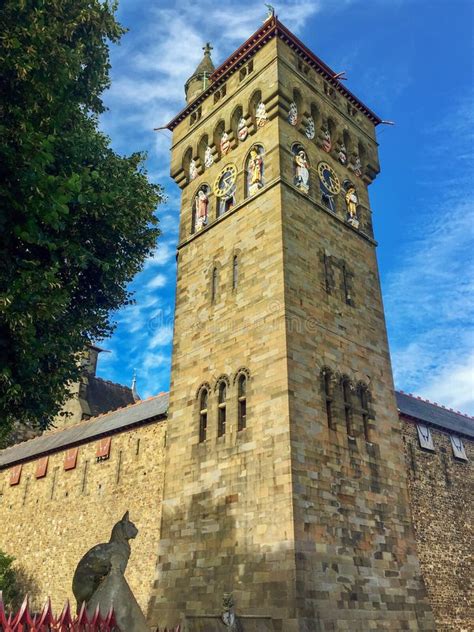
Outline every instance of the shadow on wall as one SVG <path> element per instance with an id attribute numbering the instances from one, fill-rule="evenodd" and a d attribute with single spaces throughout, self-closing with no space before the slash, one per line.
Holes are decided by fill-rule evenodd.
<path id="1" fill-rule="evenodd" d="M 249 543 L 237 539 L 236 518 L 239 509 L 238 494 L 224 496 L 217 500 L 211 491 L 203 491 L 193 495 L 187 511 L 169 509 L 163 504 L 163 526 L 158 559 L 158 577 L 154 589 L 155 595 L 151 597 L 147 612 L 147 621 L 154 626 L 171 626 L 179 624 L 187 632 L 222 632 L 227 629 L 235 632 L 274 631 L 272 619 L 266 616 L 249 616 L 244 614 L 255 606 L 253 580 L 254 573 L 259 571 L 265 563 L 265 553 L 253 551 L 254 556 L 249 556 Z M 224 624 L 222 618 L 225 608 L 223 604 L 224 597 L 231 594 L 235 604 L 236 622 L 234 627 Z"/>

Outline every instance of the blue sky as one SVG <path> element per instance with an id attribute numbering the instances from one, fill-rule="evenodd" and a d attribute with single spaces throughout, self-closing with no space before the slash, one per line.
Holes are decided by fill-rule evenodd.
<path id="1" fill-rule="evenodd" d="M 279 18 L 334 70 L 347 72 L 349 89 L 384 119 L 396 121 L 396 127 L 378 126 L 382 172 L 370 189 L 379 261 L 396 387 L 474 415 L 474 280 L 473 143 L 474 86 L 473 81 L 473 2 L 467 0 L 284 0 L 275 4 Z M 169 380 L 179 200 L 179 189 L 168 176 L 170 132 L 152 132 L 169 121 L 184 105 L 183 85 L 202 57 L 202 44 L 212 41 L 214 62 L 217 66 L 260 25 L 265 15 L 264 3 L 200 0 L 197 4 L 186 1 L 121 0 L 117 17 L 129 30 L 118 47 L 112 47 L 112 87 L 104 96 L 109 109 L 100 122 L 116 150 L 122 153 L 147 150 L 150 179 L 165 186 L 168 200 L 158 210 L 162 232 L 156 252 L 133 282 L 136 304 L 116 313 L 117 328 L 113 336 L 101 344 L 111 352 L 101 356 L 98 374 L 114 381 L 129 384 L 135 368 L 142 398 L 168 389 Z"/>

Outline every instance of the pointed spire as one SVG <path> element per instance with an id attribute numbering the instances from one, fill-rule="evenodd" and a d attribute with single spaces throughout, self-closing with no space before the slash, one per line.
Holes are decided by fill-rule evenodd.
<path id="1" fill-rule="evenodd" d="M 209 42 L 203 46 L 204 55 L 201 61 L 195 71 L 187 81 L 185 85 L 185 90 L 186 98 L 188 103 L 195 99 L 196 97 L 208 87 L 210 74 L 211 75 L 215 68 L 211 58 L 211 52 L 213 48 Z"/>
<path id="2" fill-rule="evenodd" d="M 142 400 L 137 391 L 136 384 L 136 369 L 134 369 L 133 377 L 132 382 L 131 389 L 133 398 L 135 402 Z"/>

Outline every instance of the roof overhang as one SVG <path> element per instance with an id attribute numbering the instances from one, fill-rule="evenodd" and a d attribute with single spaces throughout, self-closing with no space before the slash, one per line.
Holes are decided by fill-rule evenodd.
<path id="1" fill-rule="evenodd" d="M 169 122 L 166 127 L 171 131 L 197 107 L 222 83 L 239 68 L 255 55 L 258 50 L 272 38 L 277 37 L 284 41 L 291 48 L 308 64 L 345 97 L 349 100 L 352 105 L 358 109 L 376 125 L 383 121 L 340 82 L 335 72 L 305 46 L 301 41 L 274 16 L 268 20 L 215 70 L 210 77 L 210 86 L 190 103 Z"/>

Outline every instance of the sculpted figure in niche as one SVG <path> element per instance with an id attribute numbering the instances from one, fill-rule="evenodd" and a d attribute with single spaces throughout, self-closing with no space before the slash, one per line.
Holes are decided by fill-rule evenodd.
<path id="1" fill-rule="evenodd" d="M 296 151 L 294 158 L 295 170 L 295 183 L 296 187 L 305 193 L 309 193 L 309 164 L 305 150 L 300 146 Z"/>
<path id="2" fill-rule="evenodd" d="M 265 104 L 262 102 L 260 102 L 256 110 L 256 122 L 258 127 L 262 127 L 266 124 L 267 120 L 267 116 Z"/>
<path id="3" fill-rule="evenodd" d="M 358 155 L 353 166 L 352 167 L 353 172 L 359 177 L 363 176 L 362 175 L 362 164 L 359 156 Z"/>
<path id="4" fill-rule="evenodd" d="M 248 178 L 249 194 L 252 195 L 261 188 L 263 187 L 263 170 L 264 166 L 262 154 L 264 150 L 260 147 L 254 146 L 251 150 L 248 165 Z"/>
<path id="5" fill-rule="evenodd" d="M 85 554 L 77 566 L 73 579 L 72 587 L 74 595 L 77 601 L 77 610 L 85 601 L 89 617 L 93 614 L 98 606 L 102 616 L 106 615 L 113 606 L 118 628 L 128 632 L 149 632 L 149 627 L 143 614 L 124 576 L 131 551 L 129 540 L 137 536 L 138 530 L 129 519 L 128 510 L 123 517 L 113 528 L 109 542 L 96 545 Z"/>
<path id="6" fill-rule="evenodd" d="M 238 133 L 237 131 L 238 138 L 241 142 L 245 141 L 248 135 L 248 129 L 247 125 L 246 120 L 243 116 L 239 121 L 238 126 Z"/>
<path id="7" fill-rule="evenodd" d="M 357 194 L 355 189 L 352 185 L 347 188 L 345 198 L 348 215 L 348 222 L 356 228 L 360 227 L 359 226 L 359 222 L 357 216 L 357 211 L 358 199 Z"/>
<path id="8" fill-rule="evenodd" d="M 207 168 L 211 167 L 214 162 L 214 160 L 211 147 L 207 146 L 205 151 L 204 162 L 206 168 Z"/>
<path id="9" fill-rule="evenodd" d="M 343 142 L 340 148 L 338 155 L 339 162 L 344 165 L 347 163 L 347 149 Z"/>
<path id="10" fill-rule="evenodd" d="M 330 133 L 328 129 L 324 129 L 326 130 L 323 130 L 323 139 L 322 146 L 323 150 L 327 152 L 328 153 L 331 151 L 332 147 L 332 142 Z"/>
<path id="11" fill-rule="evenodd" d="M 198 192 L 195 198 L 195 228 L 196 232 L 202 229 L 208 222 L 208 214 L 209 198 L 206 189 L 208 187 L 202 187 Z"/>
<path id="12" fill-rule="evenodd" d="M 196 163 L 194 159 L 192 159 L 190 163 L 189 170 L 189 177 L 190 181 L 193 181 L 198 175 L 198 171 Z"/>
<path id="13" fill-rule="evenodd" d="M 225 155 L 229 152 L 230 148 L 230 141 L 227 132 L 223 132 L 220 143 L 221 152 L 224 156 Z"/>
<path id="14" fill-rule="evenodd" d="M 309 118 L 305 129 L 305 133 L 308 139 L 312 140 L 315 136 L 315 123 L 313 117 Z"/>
<path id="15" fill-rule="evenodd" d="M 298 115 L 297 106 L 295 102 L 291 102 L 288 115 L 288 121 L 292 126 L 296 126 L 297 125 Z"/>

